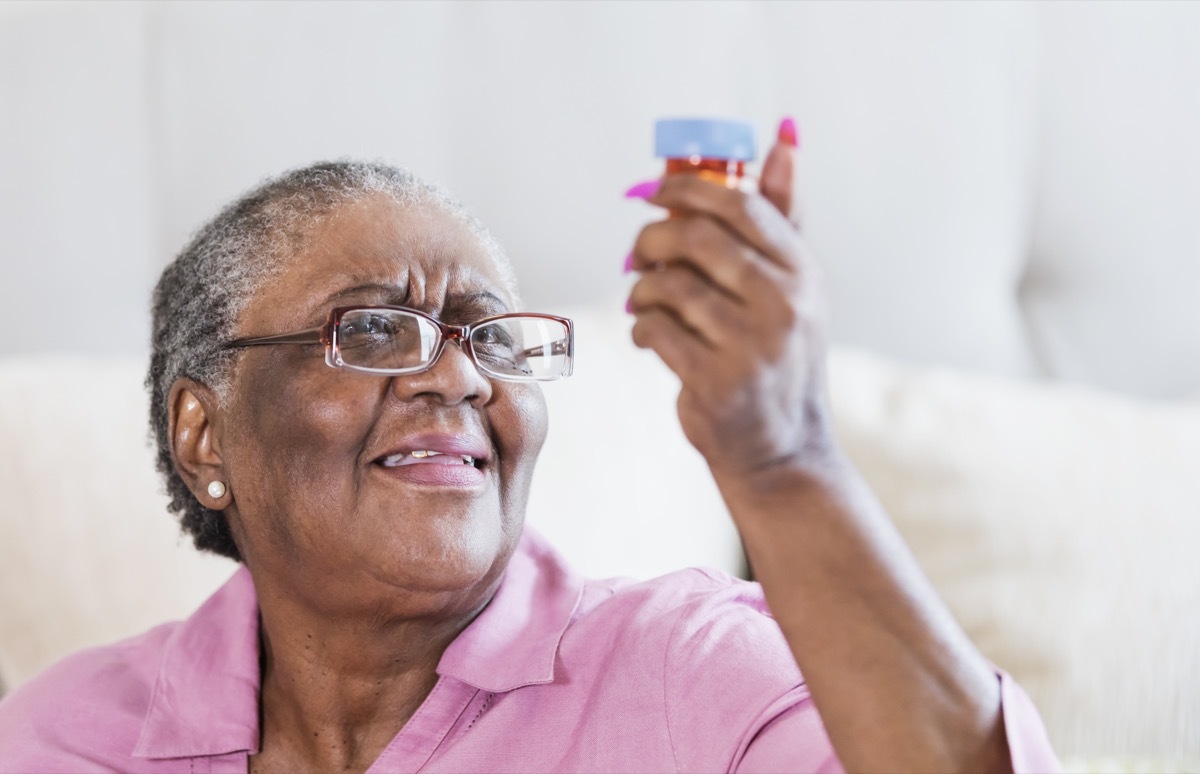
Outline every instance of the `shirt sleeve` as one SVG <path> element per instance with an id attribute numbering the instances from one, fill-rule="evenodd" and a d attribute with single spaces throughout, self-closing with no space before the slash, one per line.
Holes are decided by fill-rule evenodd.
<path id="1" fill-rule="evenodd" d="M 737 772 L 796 772 L 801 758 L 804 770 L 822 773 L 844 771 L 829 741 L 813 701 L 809 698 L 802 702 L 789 705 L 768 721 L 750 743 L 735 766 Z M 1013 771 L 1017 774 L 1024 772 L 1049 774 L 1062 771 L 1040 717 L 1030 698 L 1007 673 L 997 669 L 1001 690 L 1001 710 Z"/>
<path id="2" fill-rule="evenodd" d="M 803 701 L 790 704 L 768 721 L 754 737 L 734 766 L 734 771 L 761 774 L 805 771 L 820 774 L 844 771 L 834 752 L 812 698 L 806 696 Z"/>

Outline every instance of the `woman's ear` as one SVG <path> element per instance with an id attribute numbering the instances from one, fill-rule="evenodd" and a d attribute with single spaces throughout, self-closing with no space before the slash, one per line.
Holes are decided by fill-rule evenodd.
<path id="1" fill-rule="evenodd" d="M 180 378 L 172 385 L 168 398 L 169 439 L 171 452 L 176 468 L 192 492 L 203 505 L 214 510 L 222 510 L 232 503 L 232 496 L 228 489 L 228 480 L 224 470 L 217 433 L 216 423 L 219 416 L 219 402 L 214 392 L 208 387 L 191 379 Z"/>

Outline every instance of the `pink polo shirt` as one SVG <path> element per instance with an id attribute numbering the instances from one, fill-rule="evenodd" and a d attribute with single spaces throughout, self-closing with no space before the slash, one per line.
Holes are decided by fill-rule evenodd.
<path id="1" fill-rule="evenodd" d="M 715 572 L 690 569 L 650 581 L 583 581 L 541 540 L 527 531 L 492 602 L 443 653 L 434 690 L 371 767 L 370 772 L 687 771 L 841 771 L 817 712 L 780 630 L 768 613 L 759 587 Z M 243 567 L 187 621 L 165 624 L 124 642 L 83 651 L 56 664 L 0 702 L 0 772 L 246 772 L 249 756 L 258 750 L 259 645 L 256 595 L 250 575 Z M 1000 673 L 1005 721 L 1015 771 L 1050 771 L 1058 768 L 1035 708 L 1010 678 Z"/>

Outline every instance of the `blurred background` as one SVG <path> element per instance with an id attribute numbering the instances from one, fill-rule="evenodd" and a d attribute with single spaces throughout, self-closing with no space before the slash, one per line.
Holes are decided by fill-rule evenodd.
<path id="1" fill-rule="evenodd" d="M 647 576 L 694 564 L 740 570 L 739 542 L 703 463 L 682 437 L 674 415 L 675 380 L 629 341 L 621 264 L 640 226 L 659 215 L 621 192 L 662 169 L 652 154 L 653 121 L 664 116 L 735 116 L 758 122 L 764 148 L 784 115 L 795 116 L 801 135 L 799 188 L 807 238 L 827 276 L 833 313 L 832 393 L 840 436 L 963 627 L 986 655 L 1029 688 L 1070 771 L 1200 771 L 1200 302 L 1200 3 L 692 2 L 0 2 L 0 600 L 0 678 L 13 687 L 62 654 L 188 614 L 233 568 L 189 549 L 167 516 L 144 431 L 149 292 L 162 268 L 217 209 L 267 176 L 318 160 L 351 157 L 397 162 L 456 193 L 496 233 L 514 260 L 528 308 L 577 319 L 577 375 L 544 388 L 553 424 L 531 495 L 529 517 L 584 573 Z"/>
<path id="2" fill-rule="evenodd" d="M 620 200 L 625 186 L 658 173 L 651 137 L 655 118 L 682 115 L 738 116 L 758 121 L 766 143 L 782 115 L 795 115 L 802 132 L 808 237 L 830 276 L 836 341 L 919 362 L 944 362 L 997 373 L 1076 380 L 1148 396 L 1169 397 L 1200 391 L 1200 320 L 1193 301 L 1200 284 L 1200 55 L 1200 5 L 1189 3 L 1078 3 L 488 2 L 320 3 L 1 3 L 0 22 L 0 302 L 9 323 L 0 354 L 142 352 L 147 344 L 147 295 L 161 268 L 219 207 L 266 176 L 322 158 L 382 158 L 404 165 L 455 192 L 492 227 L 513 255 L 530 308 L 560 309 L 603 300 L 620 305 L 622 258 L 648 211 Z"/>

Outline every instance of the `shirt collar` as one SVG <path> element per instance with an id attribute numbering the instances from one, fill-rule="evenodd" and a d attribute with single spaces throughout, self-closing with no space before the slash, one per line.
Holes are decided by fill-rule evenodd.
<path id="1" fill-rule="evenodd" d="M 259 747 L 258 699 L 260 683 L 258 604 L 252 580 L 244 565 L 187 620 L 177 626 L 168 639 L 134 757 L 158 759 L 212 756 L 244 751 L 254 755 Z M 437 669 L 439 675 L 451 677 L 482 690 L 500 692 L 552 681 L 558 647 L 582 596 L 583 584 L 541 537 L 527 528 L 492 600 L 444 652 Z"/>
<path id="2" fill-rule="evenodd" d="M 554 668 L 559 644 L 582 598 L 583 584 L 542 537 L 527 528 L 517 549 L 510 561 L 500 586 L 487 606 L 444 652 L 437 670 L 439 675 L 452 677 L 482 690 L 503 693 L 526 685 L 548 683 L 554 680 Z"/>
<path id="3" fill-rule="evenodd" d="M 258 752 L 258 698 L 260 678 L 257 598 L 249 571 L 243 566 L 188 619 L 176 627 L 167 641 L 148 710 L 133 756 L 140 758 L 175 758 L 217 755 L 240 751 Z"/>

